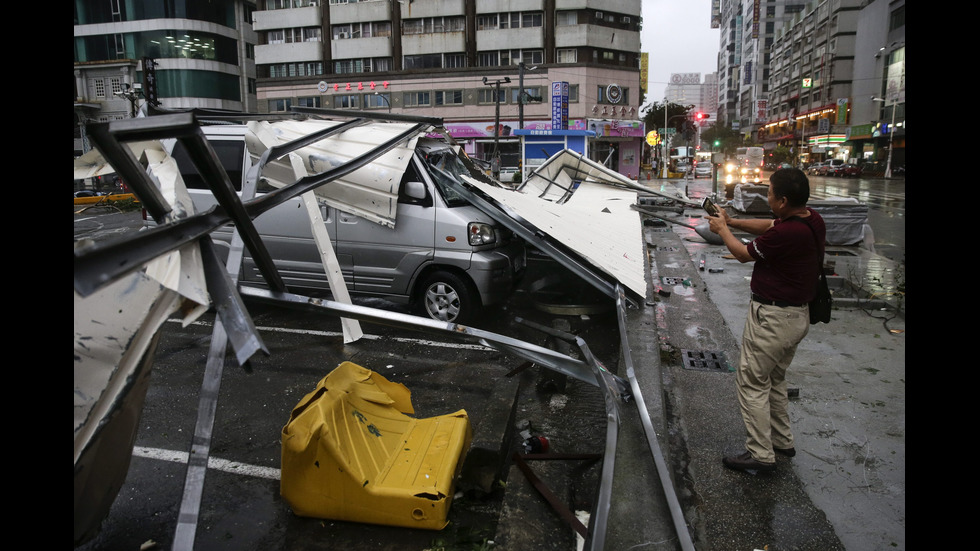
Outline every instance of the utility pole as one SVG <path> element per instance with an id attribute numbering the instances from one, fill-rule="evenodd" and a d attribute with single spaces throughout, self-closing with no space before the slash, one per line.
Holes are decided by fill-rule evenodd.
<path id="1" fill-rule="evenodd" d="M 524 83 L 525 65 L 522 60 L 519 64 L 519 92 L 518 96 L 519 114 L 519 128 L 524 129 Z"/>
<path id="2" fill-rule="evenodd" d="M 495 114 L 494 137 L 494 146 L 491 160 L 490 161 L 494 179 L 499 180 L 500 172 L 499 137 L 500 129 L 500 87 L 501 83 L 510 83 L 510 78 L 505 76 L 503 80 L 498 79 L 491 84 L 487 77 L 483 77 L 483 84 L 494 87 L 495 99 Z"/>

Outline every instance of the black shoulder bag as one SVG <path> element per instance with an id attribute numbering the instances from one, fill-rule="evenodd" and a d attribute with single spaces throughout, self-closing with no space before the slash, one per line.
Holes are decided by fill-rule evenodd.
<path id="1" fill-rule="evenodd" d="M 809 302 L 809 316 L 811 324 L 824 323 L 829 323 L 831 319 L 832 304 L 833 300 L 828 286 L 825 272 L 823 266 L 823 255 L 818 256 L 818 268 L 819 278 L 816 284 L 816 292 L 813 300 Z M 799 220 L 809 227 L 813 234 L 818 252 L 820 248 L 815 231 L 810 224 L 800 217 Z"/>

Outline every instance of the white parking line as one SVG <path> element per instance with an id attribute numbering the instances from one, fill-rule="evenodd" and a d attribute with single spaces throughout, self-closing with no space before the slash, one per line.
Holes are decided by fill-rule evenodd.
<path id="1" fill-rule="evenodd" d="M 280 480 L 280 470 L 275 468 L 263 467 L 218 458 L 211 456 L 208 462 L 208 468 L 230 473 L 274 480 Z M 186 464 L 188 460 L 188 453 L 172 450 L 134 446 L 133 456 L 138 457 Z"/>

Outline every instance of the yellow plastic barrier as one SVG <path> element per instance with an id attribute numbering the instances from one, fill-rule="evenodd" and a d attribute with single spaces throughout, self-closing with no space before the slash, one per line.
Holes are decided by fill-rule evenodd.
<path id="1" fill-rule="evenodd" d="M 454 491 L 454 484 L 472 437 L 469 420 L 465 411 L 424 419 L 412 418 L 411 392 L 403 385 L 390 382 L 379 374 L 349 362 L 344 362 L 317 384 L 317 388 L 298 403 L 282 433 L 281 494 L 297 515 L 302 516 L 427 529 L 443 529 Z"/>

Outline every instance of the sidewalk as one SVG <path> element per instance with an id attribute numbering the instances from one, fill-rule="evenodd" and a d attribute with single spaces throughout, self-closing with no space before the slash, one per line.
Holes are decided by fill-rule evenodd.
<path id="1" fill-rule="evenodd" d="M 811 326 L 788 373 L 789 385 L 800 393 L 789 406 L 798 453 L 794 459 L 778 457 L 776 474 L 753 476 L 723 468 L 720 457 L 743 450 L 744 433 L 735 393 L 734 366 L 747 310 L 752 265 L 729 259 L 725 246 L 707 244 L 694 230 L 678 225 L 647 228 L 653 282 L 665 292 L 655 297 L 662 352 L 662 373 L 670 438 L 670 459 L 687 520 L 691 521 L 697 549 L 851 549 L 905 549 L 905 355 L 904 314 L 858 307 L 867 302 L 840 298 L 831 323 Z M 887 292 L 905 273 L 886 258 L 849 246 L 833 259 L 843 280 L 876 292 Z M 657 189 L 688 184 L 692 199 L 710 191 L 710 182 L 641 181 Z M 720 358 L 720 368 L 697 369 L 697 354 Z M 701 212 L 689 209 L 681 219 L 695 225 L 701 222 Z M 705 271 L 697 269 L 703 254 Z"/>

